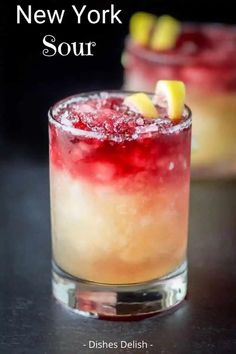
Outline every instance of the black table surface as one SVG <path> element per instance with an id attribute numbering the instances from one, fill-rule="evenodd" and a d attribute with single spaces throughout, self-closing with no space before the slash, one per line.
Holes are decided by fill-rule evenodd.
<path id="1" fill-rule="evenodd" d="M 48 173 L 47 163 L 24 156 L 2 161 L 0 165 L 0 325 L 0 354 L 61 354 L 118 353 L 199 354 L 236 354 L 236 348 L 236 185 L 236 181 L 206 182 L 193 182 L 191 188 L 189 259 L 189 288 L 188 297 L 177 311 L 161 316 L 134 322 L 117 322 L 96 320 L 81 317 L 63 308 L 53 300 L 51 295 L 50 272 L 50 235 Z M 109 349 L 88 349 L 88 340 L 112 342 L 142 340 L 148 342 L 148 349 Z"/>

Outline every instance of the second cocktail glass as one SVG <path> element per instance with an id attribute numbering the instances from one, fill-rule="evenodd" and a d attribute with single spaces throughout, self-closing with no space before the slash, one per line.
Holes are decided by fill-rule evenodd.
<path id="1" fill-rule="evenodd" d="M 236 27 L 222 24 L 184 24 L 179 24 L 180 28 L 176 41 L 171 47 L 164 50 L 153 49 L 150 44 L 155 25 L 149 33 L 146 44 L 139 44 L 132 34 L 127 38 L 123 57 L 124 73 L 124 87 L 128 90 L 144 90 L 152 93 L 155 86 L 156 81 L 160 79 L 177 80 L 183 80 L 188 88 L 187 102 L 193 111 L 192 175 L 196 178 L 212 178 L 236 176 L 236 63 L 235 59 L 236 53 Z M 137 19 L 136 27 L 141 26 L 141 33 L 137 33 L 142 39 L 148 28 L 148 24 L 142 24 L 142 17 Z M 165 28 L 167 37 L 171 35 L 171 31 Z M 153 21 L 152 16 L 147 14 L 149 22 Z M 161 32 L 161 38 L 165 37 Z"/>

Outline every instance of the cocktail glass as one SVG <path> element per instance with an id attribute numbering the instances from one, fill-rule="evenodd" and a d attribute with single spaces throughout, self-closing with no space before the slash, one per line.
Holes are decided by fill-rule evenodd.
<path id="1" fill-rule="evenodd" d="M 53 254 L 53 294 L 59 302 L 84 315 L 103 318 L 141 316 L 168 309 L 180 303 L 185 298 L 187 287 L 187 269 L 186 256 L 188 225 L 191 128 L 191 115 L 189 109 L 185 107 L 182 119 L 176 124 L 167 124 L 167 119 L 159 119 L 147 125 L 143 124 L 142 118 L 123 113 L 121 103 L 128 93 L 115 91 L 106 93 L 92 93 L 76 95 L 61 101 L 52 107 L 49 113 L 51 213 Z M 83 118 L 85 123 L 73 124 L 78 114 Z"/>
<path id="2" fill-rule="evenodd" d="M 152 93 L 157 80 L 161 79 L 182 80 L 187 84 L 187 102 L 190 106 L 193 113 L 193 125 L 192 154 L 191 158 L 192 166 L 192 176 L 197 177 L 221 177 L 232 176 L 236 174 L 236 49 L 236 26 L 213 24 L 182 24 L 182 31 L 176 43 L 176 47 L 165 51 L 155 51 L 137 44 L 129 37 L 126 41 L 123 63 L 125 69 L 124 88 L 130 90 L 145 90 Z"/>

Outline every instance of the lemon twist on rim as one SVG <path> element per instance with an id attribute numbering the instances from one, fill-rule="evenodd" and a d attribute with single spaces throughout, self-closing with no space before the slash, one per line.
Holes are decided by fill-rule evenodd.
<path id="1" fill-rule="evenodd" d="M 163 15 L 159 17 L 145 12 L 138 12 L 133 14 L 130 20 L 130 35 L 134 42 L 142 46 L 148 46 L 154 50 L 166 50 L 170 49 L 174 47 L 181 30 L 181 23 L 177 20 L 171 16 L 167 15 Z"/>
<path id="2" fill-rule="evenodd" d="M 142 46 L 146 46 L 149 44 L 151 33 L 157 19 L 157 17 L 151 14 L 143 12 L 138 12 L 134 14 L 133 15 L 130 20 L 130 33 L 133 40 L 137 43 Z"/>
<path id="3" fill-rule="evenodd" d="M 176 42 L 181 30 L 181 25 L 179 21 L 178 21 L 174 18 L 168 15 L 164 15 L 160 17 L 159 17 L 154 28 L 151 38 L 150 47 L 154 50 L 167 50 L 172 48 L 175 46 Z"/>
<path id="4" fill-rule="evenodd" d="M 124 103 L 128 107 L 136 112 L 140 113 L 142 115 L 146 118 L 157 118 L 158 114 L 158 112 L 154 104 L 147 94 L 143 93 L 135 93 L 125 98 Z"/>
<path id="5" fill-rule="evenodd" d="M 161 80 L 157 82 L 155 92 L 154 99 L 154 103 L 167 108 L 167 112 L 170 119 L 174 121 L 176 120 L 180 120 L 183 114 L 186 94 L 185 84 L 181 81 L 175 80 Z"/>
<path id="6" fill-rule="evenodd" d="M 147 94 L 141 92 L 139 93 L 135 93 L 125 98 L 124 104 L 132 110 L 142 115 L 146 118 L 154 119 L 158 117 L 159 113 L 156 105 L 161 107 L 166 108 L 168 116 L 172 121 L 177 121 L 181 119 L 183 114 L 186 94 L 185 85 L 182 81 L 174 80 L 159 80 L 156 85 L 155 93 L 152 100 Z"/>

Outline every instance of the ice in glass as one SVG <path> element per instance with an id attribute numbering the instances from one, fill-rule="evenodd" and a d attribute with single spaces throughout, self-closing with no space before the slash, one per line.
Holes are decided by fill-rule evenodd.
<path id="1" fill-rule="evenodd" d="M 52 233 L 54 265 L 55 273 L 65 279 L 72 278 L 77 285 L 72 288 L 81 293 L 81 284 L 102 284 L 101 287 L 107 286 L 113 292 L 113 285 L 119 286 L 116 294 L 122 292 L 121 288 L 135 292 L 132 286 L 140 284 L 140 289 L 145 289 L 144 283 L 152 284 L 154 280 L 161 279 L 176 272 L 177 276 L 186 271 L 186 258 L 188 215 L 190 155 L 191 127 L 190 111 L 185 107 L 179 119 L 171 120 L 168 115 L 168 110 L 153 103 L 150 96 L 142 94 L 130 94 L 123 92 L 103 92 L 73 96 L 58 103 L 51 109 L 49 122 L 50 142 L 51 215 L 52 219 Z M 57 277 L 56 296 L 63 302 L 62 297 L 59 293 L 60 282 Z M 182 290 L 183 298 L 187 289 Z"/>
<path id="2" fill-rule="evenodd" d="M 131 32 L 129 38 L 127 38 L 123 58 L 123 64 L 125 69 L 124 88 L 134 90 L 144 90 L 152 93 L 157 79 L 172 79 L 183 80 L 188 87 L 187 102 L 191 107 L 193 115 L 192 176 L 203 177 L 231 176 L 236 174 L 236 63 L 235 59 L 236 53 L 236 27 L 222 24 L 182 24 L 168 16 L 163 16 L 156 18 L 152 15 L 143 13 L 134 15 L 132 19 L 130 28 Z"/>

